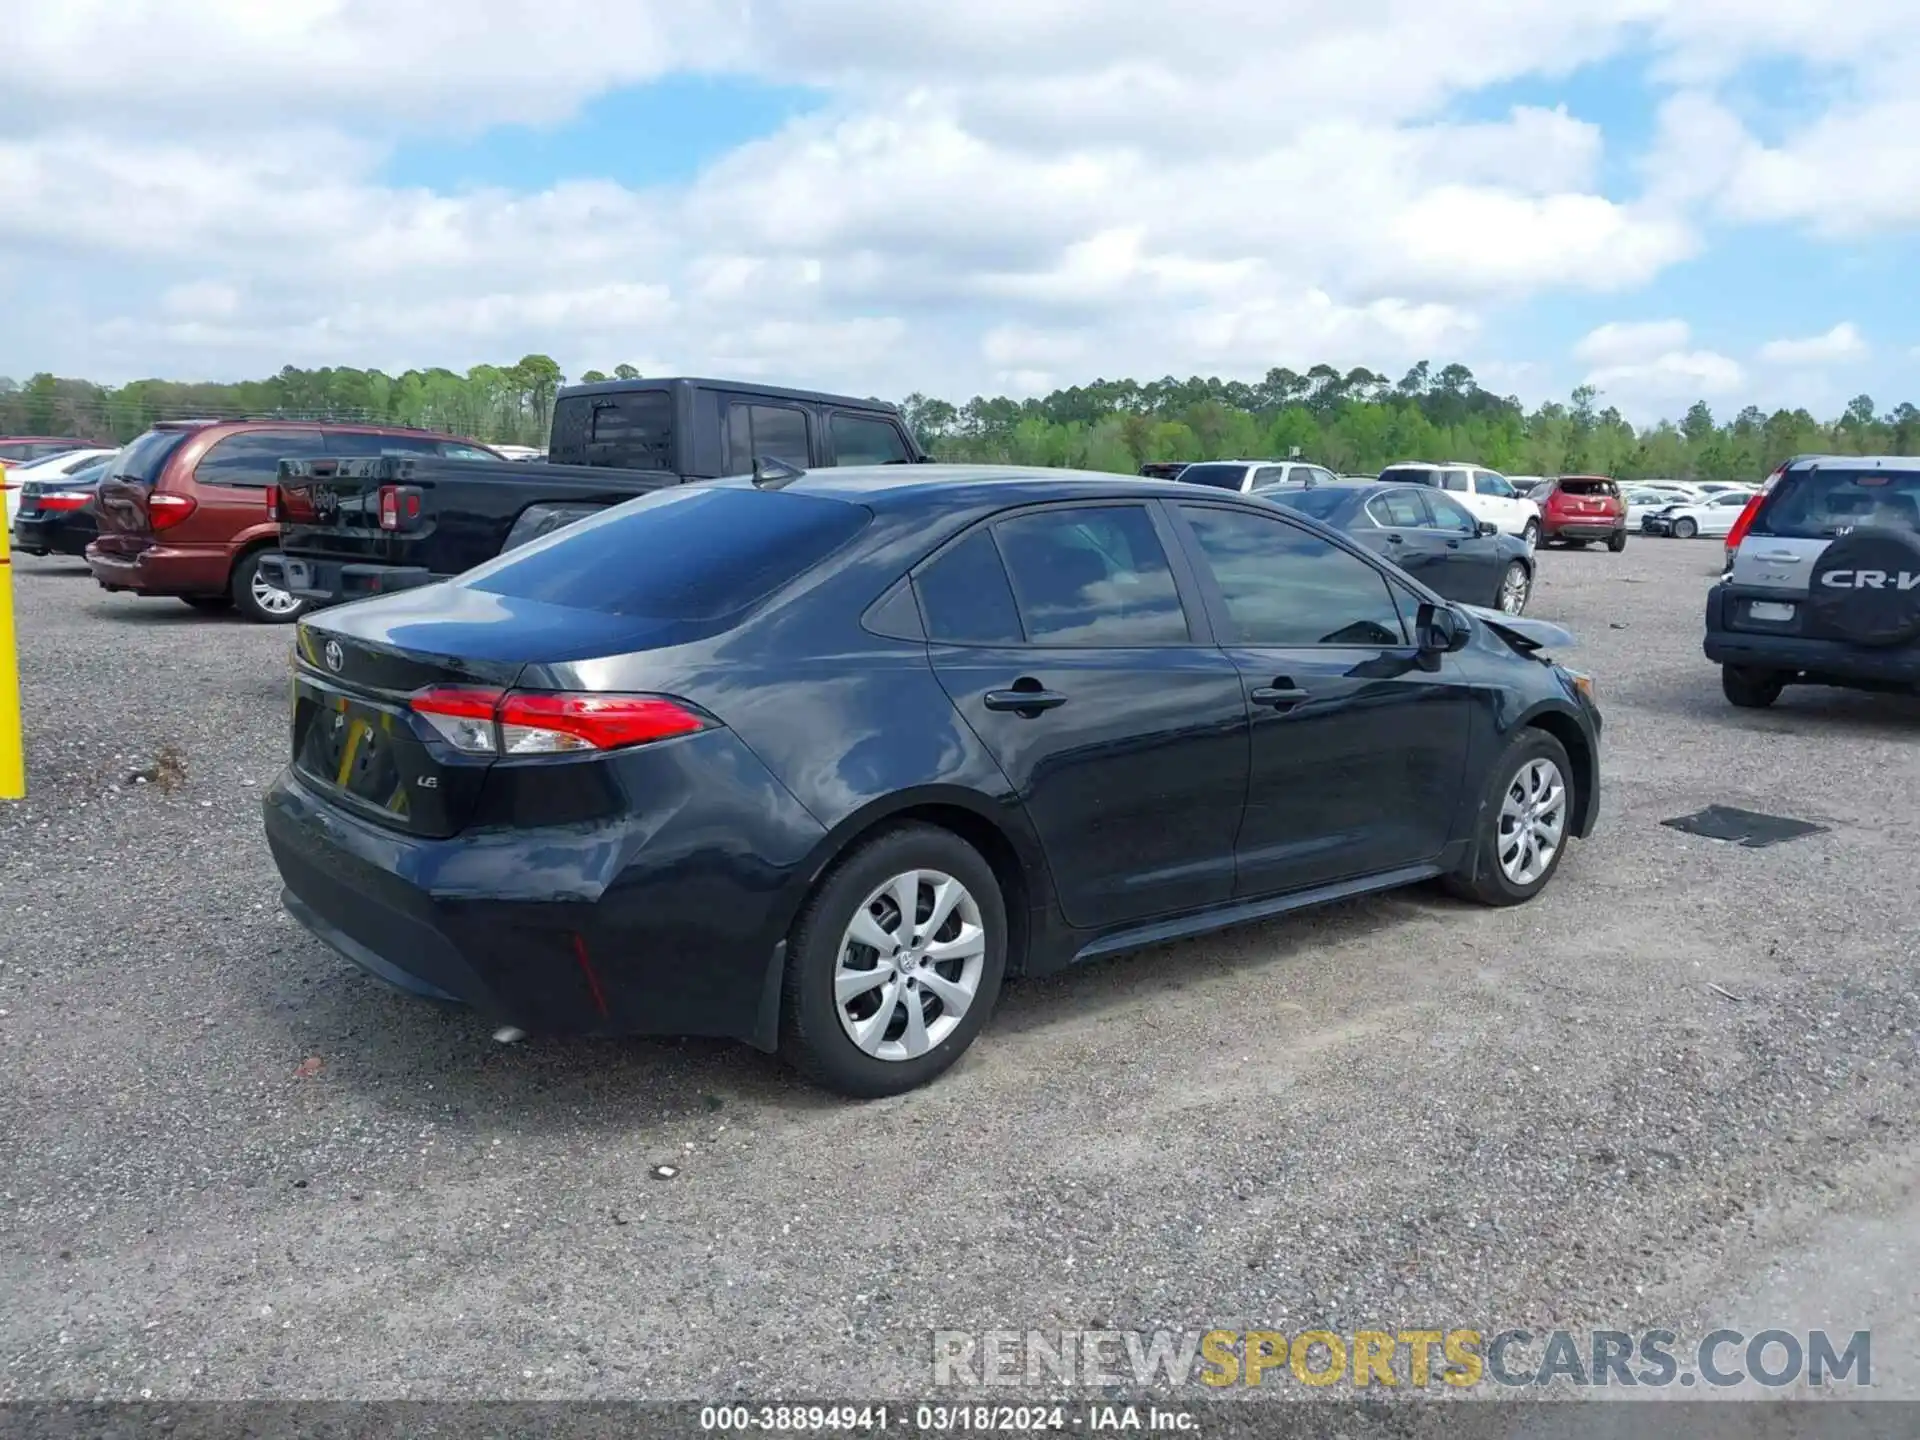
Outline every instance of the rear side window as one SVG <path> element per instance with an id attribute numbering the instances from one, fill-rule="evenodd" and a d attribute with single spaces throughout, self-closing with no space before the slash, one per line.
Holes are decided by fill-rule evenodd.
<path id="1" fill-rule="evenodd" d="M 281 459 L 316 459 L 326 453 L 325 437 L 317 431 L 255 431 L 232 434 L 216 442 L 199 461 L 193 474 L 197 483 L 244 488 L 263 488 L 277 482 Z"/>
<path id="2" fill-rule="evenodd" d="M 1821 469 L 1790 472 L 1779 481 L 1756 520 L 1756 531 L 1785 538 L 1835 538 L 1861 525 L 1920 531 L 1920 472 L 1908 471 Z"/>
<path id="3" fill-rule="evenodd" d="M 857 536 L 872 519 L 866 508 L 816 496 L 728 487 L 690 486 L 661 490 L 576 523 L 476 568 L 460 582 L 480 591 L 587 611 L 669 620 L 708 620 L 739 613 L 802 575 Z"/>
<path id="4" fill-rule="evenodd" d="M 1248 466 L 1236 464 L 1200 463 L 1189 465 L 1181 471 L 1177 478 L 1183 483 L 1196 484 L 1239 492 L 1246 478 Z"/>
<path id="5" fill-rule="evenodd" d="M 728 439 L 730 467 L 735 474 L 748 474 L 758 459 L 774 459 L 802 468 L 811 464 L 805 412 L 790 406 L 733 402 L 728 406 Z"/>
<path id="6" fill-rule="evenodd" d="M 168 459 L 189 437 L 189 431 L 151 431 L 133 440 L 109 460 L 105 473 L 107 477 L 126 482 L 150 486 L 156 483 Z"/>
<path id="7" fill-rule="evenodd" d="M 1368 503 L 1368 512 L 1377 524 L 1385 528 L 1429 528 L 1428 517 L 1416 490 L 1398 490 L 1375 498 Z"/>
<path id="8" fill-rule="evenodd" d="M 1077 647 L 1152 646 L 1188 643 L 1190 634 L 1172 571 L 1148 511 L 1140 506 L 1074 507 L 1031 513 L 1001 521 L 993 528 L 1009 572 L 1026 636 L 1034 644 Z"/>
<path id="9" fill-rule="evenodd" d="M 908 464 L 912 459 L 900 431 L 891 422 L 839 412 L 834 412 L 829 423 L 836 465 L 846 466 Z"/>
<path id="10" fill-rule="evenodd" d="M 928 639 L 935 642 L 1018 645 L 1025 639 L 1011 586 L 992 536 L 985 528 L 975 531 L 942 554 L 915 577 L 914 585 Z"/>

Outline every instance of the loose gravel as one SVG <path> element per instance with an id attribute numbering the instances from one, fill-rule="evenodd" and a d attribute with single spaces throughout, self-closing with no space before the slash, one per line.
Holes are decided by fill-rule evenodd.
<path id="1" fill-rule="evenodd" d="M 1828 1260 L 1884 1254 L 1912 1277 L 1920 922 L 1912 862 L 1920 832 L 1920 701 L 1794 690 L 1771 712 L 1732 711 L 1698 648 L 1703 593 L 1719 565 L 1718 543 L 1634 541 L 1625 553 L 1544 551 L 1532 612 L 1573 628 L 1607 716 L 1603 823 L 1536 904 L 1495 913 L 1417 890 L 1172 946 L 1016 987 L 958 1070 L 926 1092 L 857 1106 L 800 1087 L 774 1061 L 734 1046 L 688 1042 L 491 1042 L 484 1024 L 388 993 L 282 916 L 257 806 L 285 751 L 288 632 L 99 591 L 73 563 L 16 559 L 31 796 L 0 818 L 0 1398 L 909 1396 L 928 1390 L 934 1329 L 1680 1326 L 1740 1315 L 1839 1325 Z M 1714 802 L 1815 820 L 1827 833 L 1760 851 L 1689 837 L 1658 824 Z M 1890 1325 L 1915 1311 L 1910 1280 L 1862 1302 Z M 1920 1370 L 1910 1322 L 1906 1355 L 1875 1350 L 1876 1379 Z"/>

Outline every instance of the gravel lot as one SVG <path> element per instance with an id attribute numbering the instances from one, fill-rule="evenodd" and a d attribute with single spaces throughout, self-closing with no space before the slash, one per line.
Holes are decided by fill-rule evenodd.
<path id="1" fill-rule="evenodd" d="M 856 1106 L 800 1089 L 766 1056 L 707 1043 L 493 1043 L 480 1023 L 389 994 L 282 917 L 257 807 L 284 749 L 287 633 L 98 591 L 75 564 L 19 557 L 16 568 L 32 798 L 0 819 L 0 1397 L 654 1397 L 910 1395 L 928 1390 L 933 1329 L 1449 1326 L 1873 1325 L 1875 1381 L 1920 1395 L 1917 996 L 1920 701 L 1804 690 L 1764 713 L 1731 711 L 1699 649 L 1701 596 L 1720 560 L 1718 543 L 1635 541 L 1624 554 L 1545 552 L 1534 612 L 1575 629 L 1608 717 L 1604 822 L 1535 905 L 1491 913 L 1416 891 L 1166 948 L 1016 988 L 962 1066 L 927 1092 Z M 1830 832 L 1762 851 L 1693 839 L 1657 823 L 1717 802 L 1812 819 Z M 133 783 L 169 746 L 185 759 L 178 784 Z"/>

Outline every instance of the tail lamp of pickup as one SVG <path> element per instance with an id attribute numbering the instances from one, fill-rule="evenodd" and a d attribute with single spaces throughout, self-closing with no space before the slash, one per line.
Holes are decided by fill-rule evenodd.
<path id="1" fill-rule="evenodd" d="M 376 494 L 378 528 L 396 532 L 414 529 L 421 517 L 423 508 L 421 488 L 415 486 L 387 484 L 379 487 Z M 276 523 L 311 523 L 318 518 L 310 498 L 301 492 L 289 496 L 276 484 L 266 487 L 266 504 L 268 519 Z"/>

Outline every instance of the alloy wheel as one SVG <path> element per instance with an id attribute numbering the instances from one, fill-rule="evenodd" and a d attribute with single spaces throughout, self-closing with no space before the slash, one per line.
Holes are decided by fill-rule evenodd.
<path id="1" fill-rule="evenodd" d="M 1548 869 L 1563 842 L 1567 818 L 1567 790 L 1564 777 L 1555 761 L 1542 756 L 1530 759 L 1519 769 L 1505 792 L 1498 824 L 1497 855 L 1502 872 L 1515 886 L 1532 886 Z"/>
<path id="2" fill-rule="evenodd" d="M 257 606 L 266 613 L 277 616 L 289 614 L 299 607 L 301 600 L 289 591 L 270 585 L 256 567 L 249 586 L 252 598 Z"/>
<path id="3" fill-rule="evenodd" d="M 1505 573 L 1498 600 L 1499 609 L 1504 613 L 1515 616 L 1522 615 L 1530 595 L 1530 580 L 1524 566 L 1518 562 L 1512 562 Z"/>

